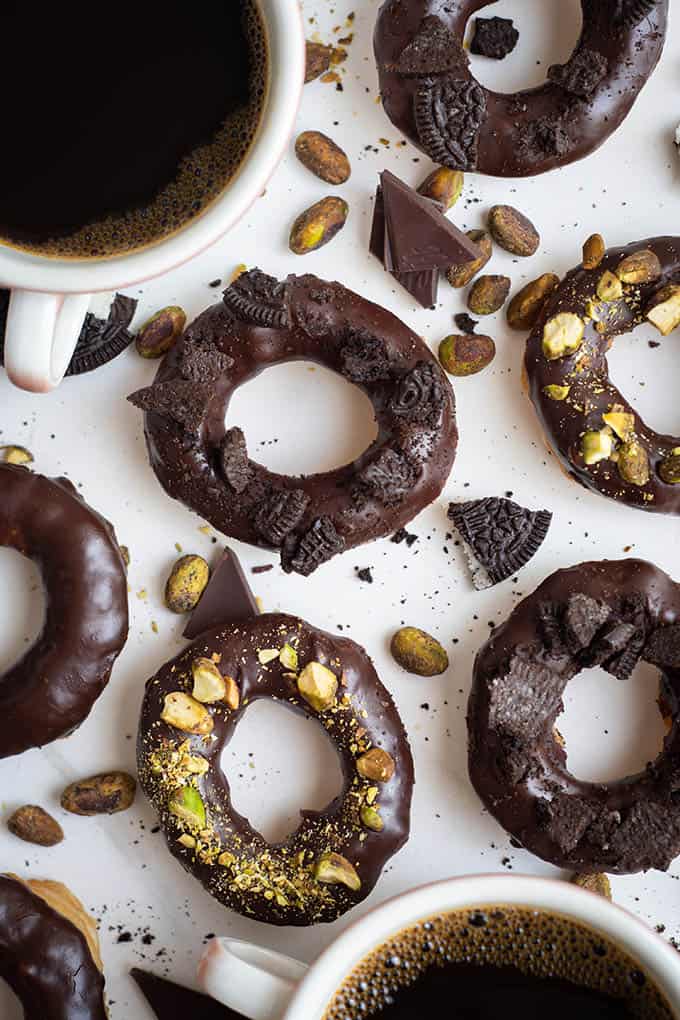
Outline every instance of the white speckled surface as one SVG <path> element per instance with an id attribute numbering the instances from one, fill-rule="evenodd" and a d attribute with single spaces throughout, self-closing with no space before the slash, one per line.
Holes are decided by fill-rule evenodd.
<path id="1" fill-rule="evenodd" d="M 484 813 L 467 780 L 464 713 L 473 656 L 495 622 L 554 568 L 588 558 L 642 555 L 680 577 L 676 522 L 612 505 L 568 482 L 544 448 L 536 420 L 520 386 L 521 335 L 509 333 L 498 315 L 483 325 L 498 340 L 498 359 L 483 375 L 456 383 L 462 446 L 444 496 L 410 526 L 420 537 L 412 549 L 382 542 L 337 558 L 308 579 L 284 576 L 278 567 L 252 580 L 267 609 L 287 609 L 331 630 L 339 627 L 367 648 L 400 707 L 412 740 L 417 772 L 412 837 L 358 913 L 399 891 L 432 879 L 469 872 L 505 870 L 553 875 L 554 869 L 513 848 L 495 822 Z M 198 519 L 164 495 L 147 464 L 139 415 L 123 398 L 150 380 L 155 369 L 129 351 L 102 371 L 69 381 L 47 398 L 18 392 L 0 375 L 0 440 L 29 446 L 42 473 L 70 475 L 89 501 L 115 524 L 119 539 L 131 548 L 131 633 L 108 689 L 81 730 L 68 740 L 0 763 L 3 819 L 20 803 L 41 803 L 63 822 L 67 840 L 52 851 L 21 844 L 0 825 L 1 869 L 65 880 L 100 918 L 113 1020 L 146 1020 L 151 1016 L 126 974 L 137 963 L 190 984 L 203 940 L 208 933 L 233 934 L 311 960 L 346 922 L 317 930 L 279 930 L 242 919 L 218 907 L 169 857 L 142 795 L 128 813 L 100 820 L 69 817 L 59 809 L 58 794 L 69 781 L 112 766 L 134 769 L 134 738 L 143 682 L 181 646 L 181 623 L 162 607 L 162 587 L 176 548 L 211 555 L 218 550 Z M 320 82 L 306 87 L 298 129 L 320 128 L 344 146 L 353 162 L 353 177 L 341 191 L 352 207 L 348 226 L 328 248 L 299 260 L 286 251 L 291 219 L 328 190 L 288 155 L 264 196 L 235 231 L 196 261 L 131 293 L 140 299 L 137 322 L 167 303 L 179 303 L 193 316 L 221 295 L 208 282 L 228 278 L 237 263 L 257 264 L 272 274 L 307 271 L 339 280 L 395 311 L 435 346 L 464 305 L 443 281 L 437 311 L 416 310 L 366 252 L 376 172 L 386 167 L 417 184 L 431 165 L 399 139 L 375 102 L 376 80 L 369 43 L 378 0 L 306 0 L 305 13 L 323 41 L 347 34 L 345 19 L 355 9 L 354 40 L 342 72 L 343 92 Z M 509 201 L 531 217 L 543 233 L 540 254 L 520 263 L 497 251 L 488 271 L 509 273 L 514 288 L 545 271 L 563 272 L 578 262 L 583 238 L 598 229 L 611 245 L 679 229 L 679 166 L 672 143 L 678 112 L 670 97 L 677 94 L 680 23 L 674 20 L 660 69 L 621 130 L 594 157 L 551 176 L 512 183 L 471 177 L 452 217 L 462 228 L 478 227 L 491 203 Z M 270 371 L 237 395 L 229 420 L 244 426 L 252 454 L 283 470 L 307 470 L 335 465 L 362 449 L 373 433 L 366 399 L 323 371 L 295 365 Z M 302 806 L 320 806 L 334 793 L 338 781 L 332 755 L 306 722 L 257 706 L 224 757 L 239 808 L 281 835 Z M 598 673 L 580 677 L 569 689 L 570 706 L 562 726 L 575 772 L 604 779 L 644 765 L 661 741 L 653 675 L 641 671 L 624 687 Z M 463 555 L 447 538 L 446 501 L 509 492 L 530 507 L 549 507 L 556 515 L 548 540 L 518 580 L 480 594 L 472 592 Z M 542 79 L 547 64 L 566 56 L 578 32 L 577 0 L 502 0 L 492 13 L 514 16 L 523 35 L 517 54 L 485 75 L 511 87 Z M 615 379 L 658 429 L 677 432 L 677 337 L 650 351 L 643 329 L 620 342 L 610 361 Z M 0 549 L 0 670 L 39 626 L 40 605 L 29 585 L 37 576 L 14 554 Z M 668 873 L 614 879 L 615 900 L 678 937 L 679 864 Z M 388 654 L 389 636 L 402 622 L 422 626 L 436 634 L 451 652 L 451 668 L 441 679 L 424 680 L 402 674 Z M 250 547 L 237 547 L 246 568 L 277 559 Z M 0 986 L 0 1015 L 6 1020 L 20 1017 L 18 1005 Z M 354 568 L 372 566 L 374 585 L 358 582 Z"/>

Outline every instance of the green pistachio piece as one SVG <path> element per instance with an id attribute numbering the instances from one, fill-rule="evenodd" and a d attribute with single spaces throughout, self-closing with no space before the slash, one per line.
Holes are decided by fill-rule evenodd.
<path id="1" fill-rule="evenodd" d="M 324 853 L 317 861 L 314 867 L 314 877 L 322 884 L 341 884 L 356 892 L 361 889 L 361 881 L 356 870 L 348 860 L 338 853 Z"/>
<path id="2" fill-rule="evenodd" d="M 303 699 L 317 712 L 325 711 L 335 703 L 338 682 L 334 673 L 319 662 L 310 662 L 304 668 L 297 679 L 298 690 Z"/>
<path id="3" fill-rule="evenodd" d="M 285 643 L 279 654 L 279 660 L 283 667 L 296 673 L 298 669 L 298 656 L 297 652 L 290 644 Z"/>
<path id="4" fill-rule="evenodd" d="M 676 448 L 663 460 L 659 468 L 659 475 L 665 483 L 672 485 L 676 485 L 680 484 L 680 448 Z"/>
<path id="5" fill-rule="evenodd" d="M 564 401 L 569 395 L 571 387 L 567 385 L 550 384 L 543 388 L 543 393 L 550 399 L 556 401 Z"/>
<path id="6" fill-rule="evenodd" d="M 27 448 L 14 445 L 0 446 L 0 462 L 15 465 L 26 465 L 33 462 L 34 458 L 32 454 Z"/>
<path id="7" fill-rule="evenodd" d="M 618 451 L 617 465 L 620 476 L 625 482 L 638 486 L 644 486 L 649 482 L 650 474 L 649 458 L 647 452 L 637 440 L 631 440 L 620 447 Z"/>
<path id="8" fill-rule="evenodd" d="M 191 667 L 193 680 L 192 696 L 195 700 L 203 704 L 212 704 L 223 700 L 226 693 L 226 683 L 216 664 L 210 659 L 203 657 L 193 660 Z"/>
<path id="9" fill-rule="evenodd" d="M 279 649 L 262 649 L 257 652 L 260 664 L 265 665 L 272 661 L 279 658 L 280 653 Z"/>
<path id="10" fill-rule="evenodd" d="M 576 352 L 582 344 L 585 331 L 585 324 L 579 316 L 570 312 L 562 312 L 550 319 L 544 326 L 542 346 L 545 357 L 549 360 L 556 360 Z"/>
<path id="11" fill-rule="evenodd" d="M 183 822 L 192 830 L 203 830 L 206 826 L 206 812 L 204 803 L 198 790 L 191 786 L 185 786 L 174 791 L 168 803 L 168 809 L 170 813 Z"/>
<path id="12" fill-rule="evenodd" d="M 608 428 L 600 431 L 587 431 L 582 438 L 581 445 L 581 450 L 584 461 L 587 466 L 592 466 L 602 461 L 610 458 L 613 451 L 613 436 Z"/>
<path id="13" fill-rule="evenodd" d="M 360 814 L 361 820 L 364 826 L 374 832 L 381 832 L 385 826 L 377 808 L 365 804 L 361 809 Z"/>
<path id="14" fill-rule="evenodd" d="M 632 436 L 635 430 L 635 418 L 634 414 L 624 411 L 615 405 L 610 412 L 603 414 L 603 420 L 623 442 L 627 442 Z"/>
<path id="15" fill-rule="evenodd" d="M 623 296 L 623 286 L 621 280 L 611 272 L 606 270 L 599 279 L 596 290 L 598 298 L 602 301 L 606 303 L 617 300 Z"/>

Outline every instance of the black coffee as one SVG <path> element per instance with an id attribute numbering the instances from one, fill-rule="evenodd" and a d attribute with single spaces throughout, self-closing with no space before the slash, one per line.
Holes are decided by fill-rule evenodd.
<path id="1" fill-rule="evenodd" d="M 672 1014 L 656 987 L 623 950 L 575 922 L 523 908 L 499 906 L 444 915 L 402 931 L 371 954 L 344 981 L 326 1012 L 326 1020 L 413 1020 L 418 1017 L 446 1020 L 500 1020 L 504 1018 L 533 1020 L 671 1020 Z"/>
<path id="2" fill-rule="evenodd" d="M 0 78 L 2 149 L 0 164 L 0 239 L 11 245 L 54 256 L 104 257 L 148 245 L 172 233 L 201 212 L 222 192 L 242 162 L 257 130 L 265 98 L 267 74 L 266 39 L 256 0 L 119 0 L 105 6 L 73 0 L 61 3 L 32 4 L 22 0 L 4 0 L 0 7 Z"/>

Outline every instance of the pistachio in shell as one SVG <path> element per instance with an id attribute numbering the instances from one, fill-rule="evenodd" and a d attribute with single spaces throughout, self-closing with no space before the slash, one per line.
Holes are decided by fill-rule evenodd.
<path id="1" fill-rule="evenodd" d="M 348 860 L 339 854 L 329 852 L 321 855 L 314 865 L 313 874 L 317 881 L 324 884 L 341 884 L 355 892 L 359 891 L 361 887 L 361 881 L 356 870 Z"/>
<path id="2" fill-rule="evenodd" d="M 291 229 L 289 241 L 290 250 L 297 255 L 304 255 L 322 247 L 332 240 L 339 231 L 344 227 L 350 208 L 344 200 L 334 196 L 329 196 L 320 200 L 298 216 Z"/>
<path id="3" fill-rule="evenodd" d="M 391 643 L 391 653 L 396 662 L 409 673 L 421 676 L 437 676 L 445 672 L 449 665 L 448 655 L 442 645 L 433 637 L 423 630 L 413 627 L 403 627 L 394 634 Z"/>
<path id="4" fill-rule="evenodd" d="M 583 268 L 587 270 L 592 270 L 598 267 L 602 261 L 606 252 L 606 246 L 603 238 L 598 232 L 588 237 L 583 246 L 583 258 L 582 260 Z"/>
<path id="5" fill-rule="evenodd" d="M 136 339 L 136 349 L 140 356 L 146 359 L 156 359 L 161 357 L 169 351 L 183 333 L 186 325 L 186 314 L 180 306 L 168 306 L 155 314 L 144 325 L 139 332 Z"/>
<path id="6" fill-rule="evenodd" d="M 165 590 L 165 604 L 170 611 L 177 614 L 190 613 L 197 605 L 208 583 L 210 576 L 210 569 L 208 563 L 199 555 L 185 555 L 176 561 L 167 580 Z"/>
<path id="7" fill-rule="evenodd" d="M 540 235 L 530 220 L 523 214 L 513 207 L 506 205 L 496 205 L 491 208 L 488 218 L 488 227 L 493 238 L 504 250 L 521 257 L 527 257 L 536 253 L 540 243 Z"/>
<path id="8" fill-rule="evenodd" d="M 333 47 L 331 46 L 307 40 L 306 45 L 305 80 L 306 84 L 318 78 L 330 68 L 333 54 Z"/>
<path id="9" fill-rule="evenodd" d="M 546 273 L 527 284 L 512 299 L 507 310 L 507 321 L 511 328 L 520 331 L 528 331 L 533 329 L 548 298 L 558 286 L 560 281 L 558 276 L 552 273 Z"/>
<path id="10" fill-rule="evenodd" d="M 492 338 L 479 334 L 470 334 L 462 335 L 452 334 L 442 340 L 439 346 L 439 359 L 444 369 L 450 374 L 457 377 L 464 377 L 478 373 L 488 366 L 494 359 L 496 352 L 495 344 Z"/>
<path id="11" fill-rule="evenodd" d="M 14 445 L 8 445 L 4 446 L 0 446 L 0 463 L 16 465 L 26 465 L 34 462 L 34 458 L 31 452 L 25 447 Z"/>
<path id="12" fill-rule="evenodd" d="M 297 138 L 295 144 L 295 152 L 299 161 L 318 178 L 329 184 L 338 185 L 345 183 L 351 175 L 351 168 L 349 160 L 345 152 L 329 137 L 321 132 L 310 130 L 301 133 Z"/>
<path id="13" fill-rule="evenodd" d="M 464 183 L 464 176 L 462 172 L 445 167 L 439 167 L 432 171 L 417 189 L 419 194 L 440 204 L 444 213 L 448 212 L 456 203 L 462 194 Z"/>
<path id="14" fill-rule="evenodd" d="M 192 830 L 201 830 L 206 828 L 206 811 L 204 803 L 198 790 L 191 786 L 185 786 L 174 791 L 168 803 L 168 811 Z"/>
<path id="15" fill-rule="evenodd" d="M 500 275 L 483 275 L 476 280 L 472 287 L 468 296 L 468 307 L 472 313 L 481 316 L 493 314 L 503 306 L 508 297 L 511 285 L 511 281 L 508 277 Z"/>
<path id="16" fill-rule="evenodd" d="M 658 471 L 661 478 L 666 484 L 675 485 L 680 484 L 680 447 L 674 449 L 664 459 L 659 466 Z"/>
<path id="17" fill-rule="evenodd" d="M 607 875 L 603 873 L 594 873 L 590 874 L 580 874 L 573 877 L 572 880 L 573 884 L 588 891 L 602 896 L 611 901 L 612 897 L 611 885 Z"/>
<path id="18" fill-rule="evenodd" d="M 26 842 L 45 847 L 51 847 L 57 845 L 63 841 L 64 835 L 62 828 L 56 820 L 40 806 L 32 805 L 24 805 L 12 813 L 7 822 L 7 827 L 13 835 Z"/>
<path id="19" fill-rule="evenodd" d="M 315 711 L 320 712 L 324 711 L 331 707 L 335 702 L 338 684 L 335 674 L 320 662 L 310 662 L 304 668 L 297 679 L 297 684 L 300 695 Z"/>
<path id="20" fill-rule="evenodd" d="M 492 240 L 490 234 L 483 230 L 467 230 L 467 236 L 480 250 L 480 256 L 470 262 L 453 265 L 446 270 L 445 275 L 450 285 L 456 289 L 466 287 L 489 261 L 492 255 Z"/>
<path id="21" fill-rule="evenodd" d="M 660 261 L 657 255 L 649 249 L 643 249 L 623 258 L 616 269 L 616 275 L 622 283 L 630 285 L 651 283 L 659 279 L 663 273 Z"/>
<path id="22" fill-rule="evenodd" d="M 396 766 L 393 758 L 389 753 L 378 747 L 374 747 L 358 757 L 355 763 L 357 771 L 362 777 L 374 782 L 386 783 L 394 776 Z"/>
<path id="23" fill-rule="evenodd" d="M 136 790 L 136 780 L 126 772 L 114 771 L 95 775 L 71 784 L 63 791 L 61 798 L 61 806 L 71 813 L 83 816 L 92 816 L 102 814 L 114 814 L 128 809 L 134 801 Z"/>
<path id="24" fill-rule="evenodd" d="M 629 484 L 641 487 L 647 484 L 650 478 L 650 470 L 649 457 L 646 451 L 638 440 L 630 440 L 620 446 L 617 452 L 617 465 L 619 473 L 622 479 Z"/>

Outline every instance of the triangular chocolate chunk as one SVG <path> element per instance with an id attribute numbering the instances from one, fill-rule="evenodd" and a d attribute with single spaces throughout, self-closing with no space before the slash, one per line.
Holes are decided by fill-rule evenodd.
<path id="1" fill-rule="evenodd" d="M 387 233 L 389 240 L 393 271 L 407 273 L 435 269 L 445 269 L 455 264 L 467 263 L 482 257 L 479 248 L 444 216 L 438 204 L 420 195 L 401 181 L 389 171 L 383 171 L 381 178 Z"/>
<path id="2" fill-rule="evenodd" d="M 251 590 L 240 563 L 235 553 L 227 547 L 224 553 L 211 575 L 210 580 L 188 622 L 183 633 L 188 640 L 193 640 L 199 635 L 207 630 L 252 618 L 259 614 L 259 608 Z"/>
<path id="3" fill-rule="evenodd" d="M 468 67 L 469 59 L 460 42 L 439 18 L 430 14 L 422 20 L 417 33 L 402 52 L 392 69 L 401 75 L 414 77 L 459 72 Z"/>
<path id="4" fill-rule="evenodd" d="M 552 514 L 546 510 L 533 512 L 507 499 L 489 497 L 481 500 L 450 504 L 448 514 L 466 544 L 474 587 L 479 591 L 499 583 L 516 573 L 535 555 L 545 538 L 552 520 Z"/>
<path id="5" fill-rule="evenodd" d="M 192 990 L 135 967 L 130 973 L 159 1020 L 246 1020 L 241 1015 L 201 993 Z"/>
<path id="6" fill-rule="evenodd" d="M 391 273 L 395 278 L 419 304 L 426 308 L 431 308 L 436 304 L 439 279 L 439 269 L 434 269 L 403 273 L 392 271 L 393 262 L 387 232 L 382 189 L 378 187 L 376 193 L 372 226 L 369 248 L 370 252 L 383 263 L 385 270 Z"/>

